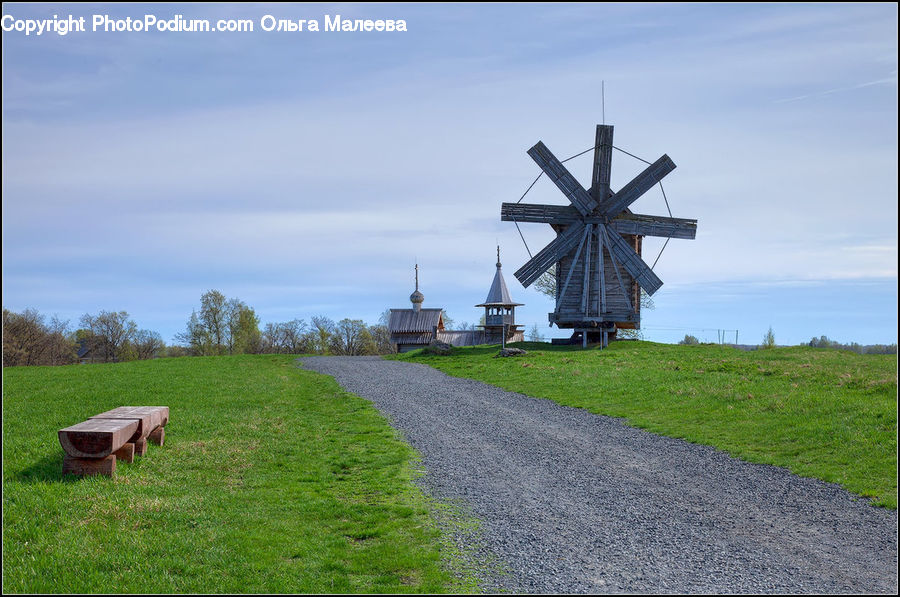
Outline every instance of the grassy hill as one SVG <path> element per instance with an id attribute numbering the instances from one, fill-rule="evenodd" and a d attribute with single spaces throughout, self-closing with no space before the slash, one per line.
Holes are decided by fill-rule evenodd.
<path id="1" fill-rule="evenodd" d="M 455 579 L 444 563 L 452 558 L 434 522 L 435 506 L 412 484 L 417 457 L 367 401 L 342 391 L 332 378 L 297 369 L 291 356 L 264 355 L 167 359 L 107 365 L 11 368 L 3 371 L 3 592 L 237 592 L 434 592 L 471 590 L 472 578 Z M 622 341 L 603 351 L 525 343 L 526 357 L 495 359 L 496 347 L 461 348 L 444 358 L 414 353 L 392 357 L 430 364 L 452 375 L 476 378 L 511 390 L 626 419 L 632 426 L 717 447 L 746 460 L 786 466 L 796 473 L 835 482 L 892 509 L 897 505 L 897 357 L 807 348 L 786 348 L 749 352 L 716 346 L 678 346 Z M 171 413 L 164 447 L 150 446 L 147 456 L 119 467 L 117 478 L 62 478 L 57 430 L 119 405 L 169 405 Z"/>
<path id="2" fill-rule="evenodd" d="M 444 567 L 438 533 L 429 512 L 432 506 L 411 481 L 416 458 L 369 402 L 342 391 L 332 378 L 295 368 L 294 357 L 269 355 L 167 359 L 105 365 L 11 368 L 3 371 L 3 592 L 204 593 L 431 592 L 466 590 L 468 581 L 455 581 Z M 57 430 L 119 405 L 169 405 L 171 414 L 164 447 L 150 446 L 145 457 L 118 466 L 117 478 L 63 478 Z"/>
<path id="3" fill-rule="evenodd" d="M 861 355 L 845 351 L 796 347 L 746 352 L 718 345 L 681 346 L 641 342 L 616 342 L 603 351 L 537 343 L 513 344 L 530 352 L 517 358 L 495 358 L 497 346 L 456 348 L 450 356 L 426 356 L 419 351 L 391 357 L 428 364 L 451 375 L 476 379 L 510 390 L 607 415 L 627 419 L 628 424 L 660 434 L 714 446 L 747 461 L 785 466 L 797 474 L 842 484 L 847 489 L 887 507 L 897 508 L 897 355 Z"/>

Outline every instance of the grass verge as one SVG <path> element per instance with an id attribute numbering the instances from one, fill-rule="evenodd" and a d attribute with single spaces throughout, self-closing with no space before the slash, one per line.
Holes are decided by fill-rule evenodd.
<path id="1" fill-rule="evenodd" d="M 368 401 L 343 391 L 331 377 L 297 369 L 294 357 L 273 355 L 166 359 L 106 365 L 12 368 L 4 369 L 3 424 L 3 591 L 35 593 L 318 593 L 474 591 L 472 576 L 455 579 L 443 562 L 439 530 L 429 512 L 436 505 L 415 486 L 416 456 Z M 62 452 L 55 431 L 120 405 L 168 405 L 171 411 L 164 447 L 149 446 L 148 453 L 131 464 L 118 464 L 116 479 L 61 477 Z"/>
<path id="2" fill-rule="evenodd" d="M 450 356 L 427 356 L 418 351 L 390 357 L 428 364 L 451 375 L 476 379 L 513 391 L 610 416 L 625 418 L 630 425 L 668 436 L 713 446 L 744 460 L 786 467 L 797 474 L 834 482 L 859 495 L 873 498 L 876 504 L 897 509 L 897 355 L 859 355 L 851 352 L 798 347 L 747 352 L 716 345 L 683 346 L 640 342 L 617 342 L 602 350 L 534 343 L 512 344 L 530 352 L 517 358 L 495 358 L 497 346 L 455 348 Z"/>

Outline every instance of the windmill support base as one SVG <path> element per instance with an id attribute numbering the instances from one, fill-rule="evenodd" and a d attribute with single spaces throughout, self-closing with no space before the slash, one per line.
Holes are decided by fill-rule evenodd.
<path id="1" fill-rule="evenodd" d="M 616 322 L 607 320 L 594 320 L 584 322 L 580 325 L 574 327 L 573 339 L 577 335 L 582 342 L 582 346 L 586 348 L 588 344 L 598 344 L 600 349 L 608 347 L 610 339 L 615 339 L 616 333 Z"/>
<path id="2" fill-rule="evenodd" d="M 584 349 L 590 344 L 597 344 L 601 349 L 608 347 L 609 341 L 615 339 L 616 329 L 614 325 L 605 325 L 601 327 L 583 327 L 573 328 L 573 335 L 567 340 L 554 339 L 554 344 L 565 344 L 574 345 L 580 343 Z"/>

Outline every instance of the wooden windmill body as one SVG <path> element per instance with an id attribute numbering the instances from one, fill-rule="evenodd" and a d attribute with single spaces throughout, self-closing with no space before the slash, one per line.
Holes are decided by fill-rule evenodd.
<path id="1" fill-rule="evenodd" d="M 560 328 L 573 329 L 585 341 L 600 341 L 617 328 L 640 328 L 640 289 L 652 295 L 663 283 L 641 257 L 642 237 L 647 236 L 692 239 L 696 236 L 696 220 L 631 213 L 629 206 L 676 167 L 666 154 L 650 165 L 620 190 L 614 191 L 609 187 L 613 145 L 613 126 L 598 124 L 595 139 L 592 186 L 586 191 L 560 161 L 540 141 L 527 152 L 541 169 L 569 199 L 569 206 L 502 203 L 501 221 L 548 223 L 557 231 L 557 237 L 516 272 L 515 276 L 526 288 L 553 267 L 556 278 L 556 304 L 554 312 L 549 314 L 549 322 Z"/>

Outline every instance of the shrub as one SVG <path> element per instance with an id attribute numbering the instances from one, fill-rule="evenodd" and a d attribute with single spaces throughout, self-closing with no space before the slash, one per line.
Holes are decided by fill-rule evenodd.
<path id="1" fill-rule="evenodd" d="M 766 349 L 775 348 L 775 339 L 773 331 L 771 325 L 764 337 L 763 342 L 761 345 L 761 348 Z"/>

